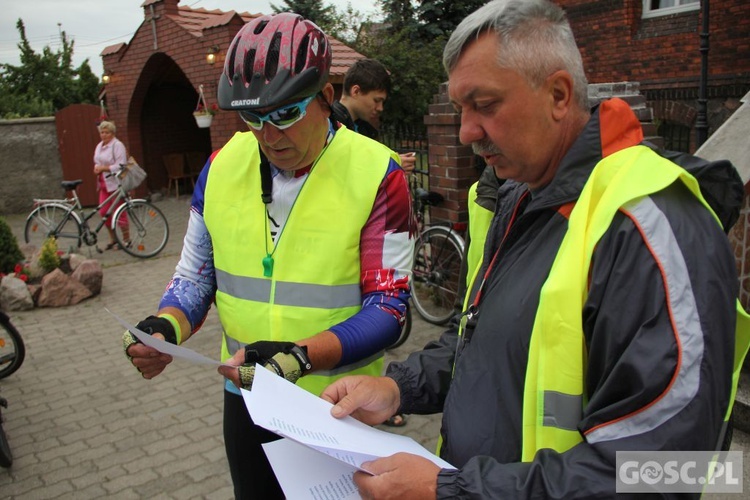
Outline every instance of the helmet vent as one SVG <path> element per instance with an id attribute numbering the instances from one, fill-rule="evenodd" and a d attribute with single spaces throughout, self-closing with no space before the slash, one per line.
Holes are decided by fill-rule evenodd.
<path id="1" fill-rule="evenodd" d="M 245 74 L 244 74 L 246 82 L 250 82 L 252 78 L 253 74 L 254 64 L 256 53 L 256 49 L 252 49 L 247 51 L 245 55 L 243 67 Z"/>
<path id="2" fill-rule="evenodd" d="M 264 30 L 268 23 L 268 19 L 263 21 L 259 22 L 256 26 L 253 32 L 255 35 L 259 34 Z"/>
<path id="3" fill-rule="evenodd" d="M 235 74 L 235 62 L 236 54 L 240 43 L 234 43 L 230 50 L 229 59 L 225 67 L 229 74 L 227 75 L 230 79 L 234 78 Z"/>
<path id="4" fill-rule="evenodd" d="M 276 75 L 278 68 L 282 35 L 280 32 L 276 32 L 271 40 L 266 59 L 265 72 L 265 76 L 267 80 L 271 80 Z"/>
<path id="5" fill-rule="evenodd" d="M 294 74 L 299 74 L 305 69 L 307 61 L 307 55 L 308 47 L 310 39 L 310 35 L 308 34 L 303 37 L 303 38 L 299 46 L 295 59 L 295 63 Z"/>

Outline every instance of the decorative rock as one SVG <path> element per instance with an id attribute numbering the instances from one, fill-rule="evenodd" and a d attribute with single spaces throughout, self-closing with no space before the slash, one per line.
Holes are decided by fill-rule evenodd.
<path id="1" fill-rule="evenodd" d="M 100 261 L 93 259 L 86 259 L 77 265 L 71 276 L 73 278 L 77 280 L 84 285 L 91 291 L 93 295 L 97 295 L 101 292 L 103 277 L 103 271 Z M 70 261 L 71 267 L 74 261 L 72 254 Z"/>
<path id="2" fill-rule="evenodd" d="M 24 281 L 13 276 L 9 275 L 3 277 L 0 283 L 0 309 L 8 311 L 19 311 L 32 309 L 34 305 L 32 297 Z"/>
<path id="3" fill-rule="evenodd" d="M 69 264 L 71 271 L 75 271 L 82 262 L 89 260 L 83 255 L 75 253 L 71 253 L 69 256 Z"/>
<path id="4" fill-rule="evenodd" d="M 56 307 L 72 305 L 76 304 L 94 295 L 89 289 L 80 282 L 67 275 L 59 269 L 54 270 L 42 278 L 42 289 L 38 299 L 37 305 L 40 307 Z"/>

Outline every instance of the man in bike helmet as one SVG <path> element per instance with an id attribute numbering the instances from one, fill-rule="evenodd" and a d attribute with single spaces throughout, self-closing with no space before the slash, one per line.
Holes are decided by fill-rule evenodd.
<path id="1" fill-rule="evenodd" d="M 236 498 L 284 498 L 261 445 L 279 437 L 253 424 L 238 389 L 251 387 L 256 363 L 316 394 L 344 374 L 381 374 L 384 349 L 397 339 L 405 316 L 413 245 L 408 187 L 395 154 L 383 145 L 352 132 L 329 118 L 334 91 L 328 80 L 332 51 L 326 35 L 313 23 L 293 13 L 257 17 L 242 28 L 231 43 L 217 92 L 220 108 L 238 111 L 250 130 L 240 132 L 210 158 L 197 181 L 181 258 L 155 315 L 140 322 L 137 328 L 176 344 L 183 343 L 200 328 L 213 301 L 223 327 L 221 374 L 226 377 L 224 396 L 224 437 Z M 150 379 L 161 373 L 172 358 L 137 342 L 127 331 L 124 338 L 125 353 L 144 378 Z"/>

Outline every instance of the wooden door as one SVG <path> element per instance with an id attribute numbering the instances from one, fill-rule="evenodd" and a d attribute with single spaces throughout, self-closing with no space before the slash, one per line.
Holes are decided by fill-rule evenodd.
<path id="1" fill-rule="evenodd" d="M 64 180 L 82 179 L 84 181 L 77 190 L 83 206 L 96 206 L 98 202 L 98 195 L 96 189 L 96 177 L 93 172 L 93 161 L 94 151 L 100 140 L 97 127 L 100 115 L 100 107 L 92 104 L 74 104 L 64 108 L 55 114 L 58 144 L 62 167 Z"/>

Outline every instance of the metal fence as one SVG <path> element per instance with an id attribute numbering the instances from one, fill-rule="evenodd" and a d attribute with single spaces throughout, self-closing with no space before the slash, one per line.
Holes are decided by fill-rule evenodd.
<path id="1" fill-rule="evenodd" d="M 425 189 L 429 190 L 428 140 L 426 127 L 416 127 L 404 125 L 390 125 L 381 128 L 381 141 L 397 153 L 415 153 L 416 159 L 415 169 L 419 172 L 415 174 L 418 180 L 418 184 Z"/>

